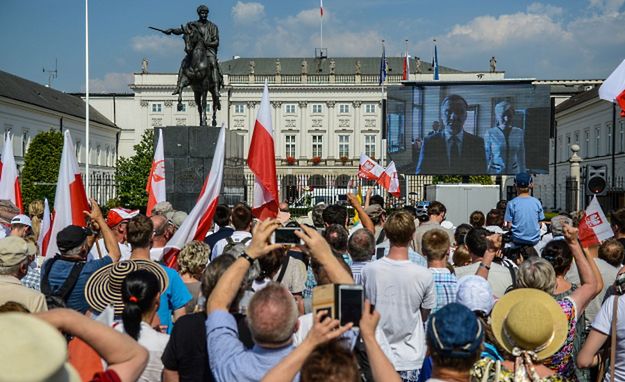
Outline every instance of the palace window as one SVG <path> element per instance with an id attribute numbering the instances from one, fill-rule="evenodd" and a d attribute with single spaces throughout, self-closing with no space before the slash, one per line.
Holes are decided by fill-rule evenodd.
<path id="1" fill-rule="evenodd" d="M 312 113 L 322 113 L 322 105 L 320 104 L 313 104 L 312 107 Z"/>
<path id="2" fill-rule="evenodd" d="M 349 135 L 339 135 L 339 147 L 338 145 L 339 158 L 344 157 L 349 157 Z"/>
<path id="3" fill-rule="evenodd" d="M 245 109 L 245 105 L 240 103 L 238 103 L 234 105 L 235 107 L 235 113 L 240 114 L 244 113 Z"/>
<path id="4" fill-rule="evenodd" d="M 154 113 L 161 113 L 162 111 L 162 103 L 152 103 L 151 106 L 151 111 Z"/>
<path id="5" fill-rule="evenodd" d="M 312 138 L 312 156 L 315 157 L 322 157 L 323 137 L 322 135 L 313 135 Z"/>
<path id="6" fill-rule="evenodd" d="M 349 113 L 349 104 L 340 104 L 339 107 L 339 112 L 343 114 L 348 113 Z"/>
<path id="7" fill-rule="evenodd" d="M 374 135 L 365 135 L 365 154 L 370 157 L 375 158 L 376 154 L 376 136 Z"/>
<path id="8" fill-rule="evenodd" d="M 375 113 L 376 111 L 376 105 L 374 104 L 365 104 L 365 113 Z"/>
<path id="9" fill-rule="evenodd" d="M 286 157 L 295 157 L 296 146 L 295 141 L 296 136 L 294 135 L 286 135 L 285 138 L 285 151 Z"/>
<path id="10" fill-rule="evenodd" d="M 290 114 L 294 114 L 296 111 L 296 105 L 294 104 L 285 104 L 285 113 Z"/>

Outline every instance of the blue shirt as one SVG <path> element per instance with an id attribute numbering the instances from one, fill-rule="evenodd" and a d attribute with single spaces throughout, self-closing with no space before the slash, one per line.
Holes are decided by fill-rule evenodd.
<path id="1" fill-rule="evenodd" d="M 101 259 L 86 262 L 82 270 L 74 287 L 70 293 L 66 301 L 66 306 L 82 313 L 84 313 L 90 308 L 84 296 L 84 288 L 87 281 L 91 275 L 101 268 L 114 262 L 110 256 L 106 256 Z M 57 291 L 63 284 L 69 275 L 76 262 L 59 259 L 52 266 L 50 270 L 49 283 L 53 292 Z M 42 280 L 46 269 L 46 263 L 53 259 L 49 259 L 42 265 Z"/>
<path id="2" fill-rule="evenodd" d="M 216 381 L 228 382 L 233 381 L 260 381 L 266 373 L 276 365 L 295 348 L 290 344 L 280 348 L 270 349 L 256 345 L 251 349 L 247 349 L 239 339 L 236 320 L 232 315 L 225 311 L 217 310 L 208 315 L 205 323 L 209 363 Z"/>
<path id="3" fill-rule="evenodd" d="M 448 304 L 456 301 L 457 289 L 457 279 L 455 275 L 450 272 L 448 268 L 428 268 L 432 273 L 436 294 L 436 299 L 437 303 L 435 308 L 432 309 L 431 314 L 432 314 Z"/>
<path id="4" fill-rule="evenodd" d="M 540 227 L 539 222 L 545 218 L 541 203 L 534 197 L 528 196 L 526 197 L 516 197 L 507 204 L 504 220 L 512 224 L 512 234 L 514 243 L 524 245 L 536 245 L 540 239 Z"/>
<path id="5" fill-rule="evenodd" d="M 185 285 L 179 274 L 173 269 L 161 264 L 167 275 L 169 280 L 167 289 L 160 295 L 160 305 L 157 313 L 161 322 L 161 326 L 165 329 L 167 334 L 170 334 L 172 330 L 172 316 L 174 311 L 183 307 L 192 299 L 192 296 Z"/>

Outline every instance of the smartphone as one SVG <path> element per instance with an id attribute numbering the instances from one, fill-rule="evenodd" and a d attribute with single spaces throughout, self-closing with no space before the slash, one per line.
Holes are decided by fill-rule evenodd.
<path id="1" fill-rule="evenodd" d="M 351 322 L 356 327 L 358 326 L 361 318 L 364 301 L 363 285 L 348 285 L 342 284 L 338 286 L 338 318 L 340 321 L 340 325 L 345 325 Z"/>
<path id="2" fill-rule="evenodd" d="M 301 231 L 301 228 L 291 227 L 286 227 L 282 228 L 279 228 L 274 231 L 271 238 L 271 242 L 277 244 L 298 245 L 303 243 L 299 237 L 294 233 L 297 231 Z"/>

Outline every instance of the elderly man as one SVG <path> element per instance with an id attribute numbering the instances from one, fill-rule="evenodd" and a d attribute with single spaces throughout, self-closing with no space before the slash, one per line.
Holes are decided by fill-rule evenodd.
<path id="1" fill-rule="evenodd" d="M 21 304 L 31 312 L 47 311 L 47 305 L 44 295 L 30 288 L 24 286 L 20 284 L 20 280 L 28 273 L 29 265 L 33 260 L 36 253 L 36 246 L 32 243 L 28 243 L 22 238 L 15 236 L 10 236 L 5 238 L 0 239 L 0 305 L 10 301 L 16 302 Z"/>
<path id="2" fill-rule="evenodd" d="M 489 129 L 486 134 L 485 147 L 488 173 L 496 175 L 521 173 L 526 171 L 525 162 L 524 130 L 513 126 L 513 122 L 515 111 L 512 105 L 507 101 L 502 101 L 495 106 L 496 127 Z"/>
<path id="3" fill-rule="evenodd" d="M 26 215 L 19 214 L 21 215 L 17 215 L 11 219 L 11 225 L 10 236 L 16 236 L 22 238 L 24 238 L 29 235 L 32 231 L 32 222 L 30 218 Z"/>
<path id="4" fill-rule="evenodd" d="M 441 104 L 441 117 L 445 126 L 441 132 L 425 137 L 420 153 L 416 174 L 483 174 L 486 169 L 486 159 L 483 139 L 468 132 L 464 131 L 464 124 L 467 118 L 468 105 L 465 99 L 458 95 L 448 95 Z"/>

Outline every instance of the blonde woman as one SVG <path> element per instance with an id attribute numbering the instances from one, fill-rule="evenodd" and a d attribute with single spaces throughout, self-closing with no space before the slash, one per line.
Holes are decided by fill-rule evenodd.
<path id="1" fill-rule="evenodd" d="M 201 278 L 204 271 L 209 262 L 211 252 L 211 248 L 203 242 L 195 240 L 185 245 L 179 254 L 178 259 L 179 272 L 181 277 L 192 296 L 192 298 L 186 306 L 186 313 L 193 313 L 196 309 L 201 289 Z"/>

